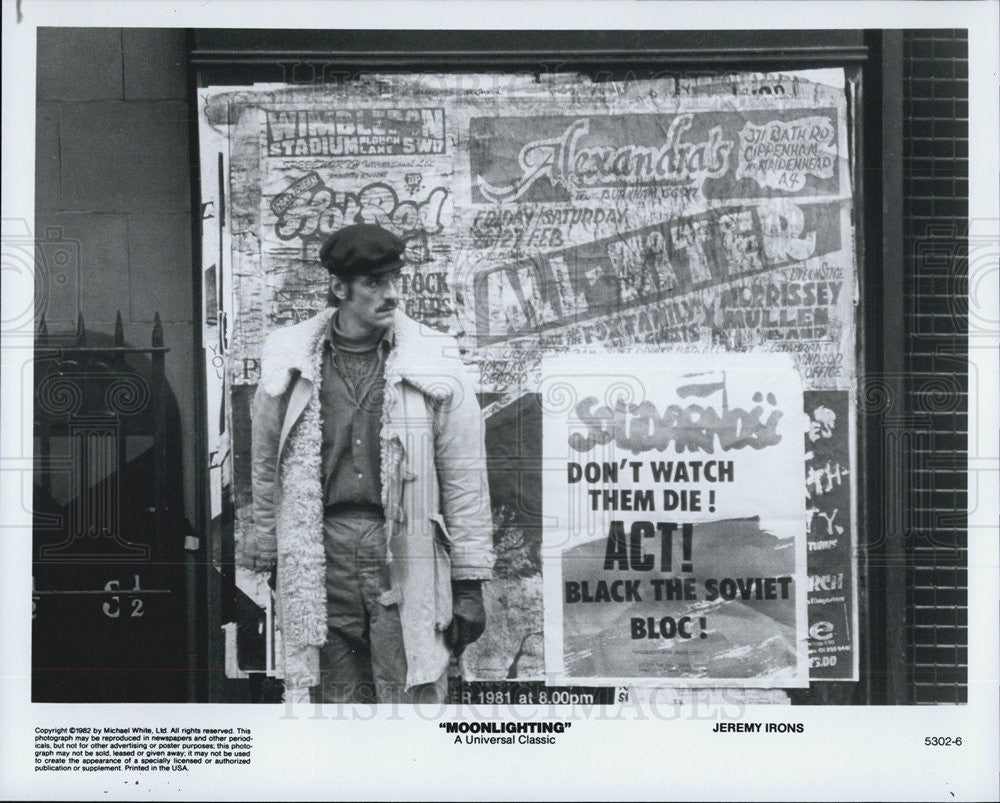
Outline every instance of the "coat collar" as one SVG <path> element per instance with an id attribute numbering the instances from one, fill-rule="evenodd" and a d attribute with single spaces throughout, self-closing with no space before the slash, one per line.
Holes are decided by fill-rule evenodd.
<path id="1" fill-rule="evenodd" d="M 391 349 L 386 362 L 386 385 L 393 385 L 405 380 L 427 395 L 438 400 L 445 400 L 451 395 L 453 388 L 447 378 L 453 376 L 457 367 L 458 349 L 456 341 L 448 335 L 420 324 L 397 310 L 392 328 Z M 261 384 L 268 395 L 277 396 L 285 392 L 293 376 L 298 375 L 314 383 L 319 383 L 320 376 L 314 376 L 317 352 L 321 350 L 335 309 L 327 308 L 299 324 L 276 330 L 266 338 L 262 354 Z"/>
<path id="2" fill-rule="evenodd" d="M 261 384 L 266 392 L 274 397 L 284 393 L 294 375 L 300 375 L 311 381 L 318 381 L 319 377 L 314 377 L 314 351 L 321 348 L 324 335 L 335 309 L 327 308 L 316 315 L 295 325 L 276 330 L 267 337 L 262 352 Z"/>

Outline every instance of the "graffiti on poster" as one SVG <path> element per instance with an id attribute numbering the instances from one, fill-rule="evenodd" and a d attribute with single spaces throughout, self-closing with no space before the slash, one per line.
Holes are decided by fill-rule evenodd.
<path id="1" fill-rule="evenodd" d="M 366 184 L 355 191 L 338 192 L 328 187 L 316 171 L 311 171 L 289 183 L 267 204 L 274 218 L 273 234 L 279 241 L 300 245 L 303 259 L 317 258 L 320 245 L 333 233 L 347 225 L 358 223 L 375 224 L 387 229 L 408 242 L 408 260 L 418 262 L 427 261 L 427 236 L 442 232 L 441 210 L 449 194 L 448 188 L 438 186 L 428 191 L 419 202 L 410 198 L 401 199 L 393 187 L 381 181 Z"/>
<path id="2" fill-rule="evenodd" d="M 595 376 L 585 361 L 565 356 L 545 360 L 543 371 L 543 439 L 549 467 L 543 480 L 546 671 L 555 678 L 603 683 L 671 679 L 686 684 L 739 682 L 746 685 L 803 685 L 808 671 L 804 651 L 806 624 L 805 508 L 792 468 L 801 465 L 804 422 L 800 381 L 790 358 L 771 362 L 765 374 L 753 356 L 720 355 L 709 363 L 674 357 L 622 358 L 605 375 Z"/>
<path id="3" fill-rule="evenodd" d="M 756 208 L 720 208 L 636 230 L 619 230 L 615 235 L 478 272 L 474 288 L 476 332 L 479 342 L 485 344 L 524 334 L 540 334 L 570 323 L 576 323 L 729 283 L 717 298 L 722 330 L 751 328 L 762 332 L 765 339 L 825 339 L 826 332 L 814 333 L 812 327 L 829 323 L 828 307 L 838 305 L 841 283 L 800 282 L 733 284 L 735 280 L 800 262 L 789 253 L 789 248 L 808 249 L 808 257 L 821 257 L 839 247 L 839 235 L 813 229 L 805 236 L 770 237 Z M 637 341 L 654 341 L 660 329 L 648 328 Z M 560 230 L 552 227 L 549 241 L 565 241 Z M 689 341 L 701 338 L 701 328 L 694 328 Z M 577 210 L 573 215 L 583 219 L 590 210 Z M 806 214 L 797 208 L 799 229 Z M 512 240 L 516 245 L 523 231 L 540 231 L 523 229 Z M 525 213 L 529 225 L 533 214 Z M 599 221 L 600 208 L 593 217 Z"/>

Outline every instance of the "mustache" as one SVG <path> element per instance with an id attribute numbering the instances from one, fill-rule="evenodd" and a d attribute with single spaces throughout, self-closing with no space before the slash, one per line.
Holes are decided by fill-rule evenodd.
<path id="1" fill-rule="evenodd" d="M 395 302 L 391 302 L 383 305 L 376 310 L 378 312 L 383 312 L 392 311 L 399 305 Z"/>

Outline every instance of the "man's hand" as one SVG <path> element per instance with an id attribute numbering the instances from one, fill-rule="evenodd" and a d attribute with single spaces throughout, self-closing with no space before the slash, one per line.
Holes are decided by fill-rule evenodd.
<path id="1" fill-rule="evenodd" d="M 445 642 L 458 659 L 461 656 L 466 646 L 478 640 L 485 630 L 486 616 L 480 580 L 456 580 L 452 582 L 453 606 L 453 618 L 445 633 Z"/>

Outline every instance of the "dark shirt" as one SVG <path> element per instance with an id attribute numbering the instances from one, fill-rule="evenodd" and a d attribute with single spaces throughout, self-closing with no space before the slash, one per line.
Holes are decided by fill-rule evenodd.
<path id="1" fill-rule="evenodd" d="M 325 339 L 320 394 L 322 429 L 322 456 L 324 499 L 327 505 L 344 503 L 381 506 L 381 465 L 380 432 L 384 390 L 384 360 L 390 344 L 388 330 L 377 331 L 362 340 L 351 340 L 338 330 L 336 313 Z"/>

